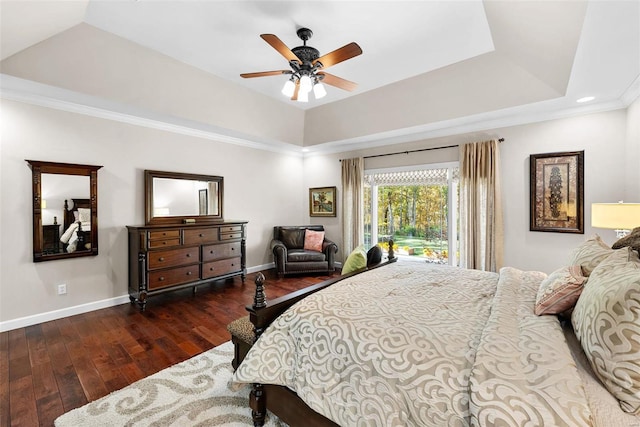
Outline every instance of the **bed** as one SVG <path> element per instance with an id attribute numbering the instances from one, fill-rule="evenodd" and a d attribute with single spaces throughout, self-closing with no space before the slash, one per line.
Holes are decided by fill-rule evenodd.
<path id="1" fill-rule="evenodd" d="M 69 201 L 65 199 L 63 221 L 64 231 L 60 238 L 65 253 L 72 253 L 78 251 L 89 250 L 91 246 L 91 204 L 90 199 L 72 198 L 70 208 Z"/>
<path id="2" fill-rule="evenodd" d="M 235 384 L 252 384 L 250 401 L 255 425 L 263 425 L 268 410 L 290 426 L 328 426 L 341 425 L 404 426 L 419 425 L 448 426 L 640 426 L 640 261 L 636 252 L 629 248 L 613 250 L 594 237 L 570 254 L 570 264 L 549 275 L 506 267 L 495 273 L 424 263 L 388 262 L 381 267 L 333 280 L 267 303 L 262 286 L 257 287 L 254 305 L 248 308 L 258 338 L 233 376 Z"/>

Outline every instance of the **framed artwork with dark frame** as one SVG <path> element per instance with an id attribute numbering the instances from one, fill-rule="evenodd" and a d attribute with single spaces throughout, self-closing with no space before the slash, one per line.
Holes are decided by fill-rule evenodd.
<path id="1" fill-rule="evenodd" d="M 336 217 L 336 186 L 331 187 L 309 188 L 309 215 L 312 217 Z"/>
<path id="2" fill-rule="evenodd" d="M 208 193 L 207 189 L 200 189 L 199 192 L 199 215 L 207 215 L 208 213 Z"/>
<path id="3" fill-rule="evenodd" d="M 530 231 L 540 231 L 584 234 L 584 201 L 583 197 L 584 189 L 583 185 L 584 177 L 584 151 L 573 151 L 530 155 Z"/>

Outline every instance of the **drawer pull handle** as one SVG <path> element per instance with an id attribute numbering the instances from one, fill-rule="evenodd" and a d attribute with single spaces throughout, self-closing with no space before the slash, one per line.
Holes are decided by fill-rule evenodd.
<path id="1" fill-rule="evenodd" d="M 210 267 L 210 271 L 214 271 L 214 267 Z"/>
<path id="2" fill-rule="evenodd" d="M 200 233 L 199 236 L 200 237 L 204 237 L 204 234 Z"/>
<path id="3" fill-rule="evenodd" d="M 215 253 L 213 249 L 212 251 L 211 249 L 210 254 L 214 254 Z"/>
<path id="4" fill-rule="evenodd" d="M 232 247 L 231 250 L 234 251 L 235 249 L 236 248 Z"/>
<path id="5" fill-rule="evenodd" d="M 165 279 L 162 275 L 159 279 L 159 281 L 164 281 Z"/>
<path id="6" fill-rule="evenodd" d="M 162 244 L 165 245 L 168 243 L 165 241 L 163 241 Z"/>
<path id="7" fill-rule="evenodd" d="M 191 255 L 192 254 L 188 253 L 187 252 L 186 257 L 191 257 Z"/>
<path id="8" fill-rule="evenodd" d="M 188 276 L 192 275 L 192 273 L 193 272 L 189 271 L 187 273 Z"/>
<path id="9" fill-rule="evenodd" d="M 158 260 L 161 262 L 162 262 L 166 259 L 164 257 L 160 257 Z"/>

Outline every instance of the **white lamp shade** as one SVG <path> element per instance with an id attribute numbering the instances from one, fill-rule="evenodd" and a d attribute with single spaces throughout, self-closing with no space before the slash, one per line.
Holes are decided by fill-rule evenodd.
<path id="1" fill-rule="evenodd" d="M 292 80 L 287 80 L 285 83 L 281 92 L 286 96 L 288 97 L 292 97 L 294 93 L 295 89 L 295 84 Z"/>
<path id="2" fill-rule="evenodd" d="M 319 82 L 313 86 L 313 88 L 314 94 L 316 99 L 320 99 L 324 97 L 327 93 L 325 88 L 323 84 Z"/>
<path id="3" fill-rule="evenodd" d="M 640 226 L 640 203 L 592 203 L 591 222 L 592 227 L 598 228 L 631 230 L 636 227 Z"/>
<path id="4" fill-rule="evenodd" d="M 300 79 L 300 92 L 304 92 L 309 93 L 312 89 L 312 83 L 311 78 L 307 75 L 303 75 Z"/>

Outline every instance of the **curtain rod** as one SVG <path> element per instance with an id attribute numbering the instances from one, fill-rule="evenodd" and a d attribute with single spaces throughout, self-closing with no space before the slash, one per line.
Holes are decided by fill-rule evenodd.
<path id="1" fill-rule="evenodd" d="M 439 147 L 435 147 L 420 149 L 405 151 L 390 153 L 374 155 L 367 156 L 363 156 L 363 159 L 389 156 L 403 154 L 435 150 L 459 147 L 459 143 L 455 145 L 443 146 Z M 504 141 L 504 138 L 499 138 L 498 141 L 499 143 Z M 338 160 L 341 162 L 343 159 Z"/>

